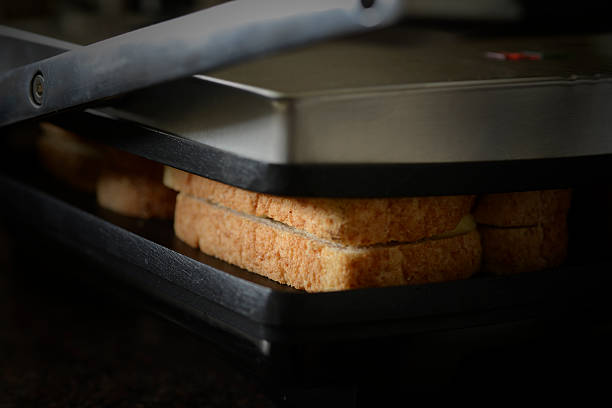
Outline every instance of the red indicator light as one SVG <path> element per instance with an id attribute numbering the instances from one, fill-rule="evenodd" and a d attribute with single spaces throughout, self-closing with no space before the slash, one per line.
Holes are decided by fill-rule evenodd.
<path id="1" fill-rule="evenodd" d="M 489 59 L 502 60 L 518 61 L 519 60 L 529 60 L 534 61 L 543 59 L 542 53 L 538 52 L 531 51 L 511 52 L 490 52 L 485 52 L 485 57 Z"/>

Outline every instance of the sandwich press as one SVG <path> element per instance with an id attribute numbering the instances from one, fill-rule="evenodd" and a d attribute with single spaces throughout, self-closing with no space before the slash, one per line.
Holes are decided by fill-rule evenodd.
<path id="1" fill-rule="evenodd" d="M 611 35 L 592 35 L 516 37 L 488 36 L 403 25 L 259 58 L 264 54 L 344 34 L 355 34 L 392 24 L 400 18 L 405 5 L 396 0 L 362 1 L 290 2 L 280 1 L 235 1 L 83 47 L 1 27 L 0 39 L 4 55 L 0 63 L 0 126 L 35 118 L 45 118 L 82 134 L 167 165 L 250 190 L 281 195 L 373 197 L 512 191 L 575 186 L 598 176 L 611 159 L 612 75 Z"/>
<path id="2" fill-rule="evenodd" d="M 1 133 L 11 133 L 22 120 L 45 119 L 90 138 L 165 164 L 251 190 L 275 194 L 320 196 L 375 197 L 510 191 L 574 186 L 604 181 L 612 159 L 612 104 L 612 36 L 605 34 L 554 36 L 487 36 L 414 24 L 391 25 L 403 15 L 401 1 L 245 1 L 226 4 L 83 47 L 7 28 L 0 28 L 0 117 Z M 225 348 L 233 343 L 250 361 L 283 374 L 312 363 L 314 377 L 327 374 L 313 357 L 329 355 L 323 366 L 351 367 L 354 375 L 382 372 L 354 366 L 367 357 L 383 366 L 396 356 L 375 354 L 391 347 L 361 346 L 364 342 L 411 337 L 426 333 L 464 332 L 491 326 L 549 318 L 571 327 L 596 300 L 607 307 L 610 261 L 607 249 L 590 258 L 572 255 L 563 267 L 519 276 L 502 277 L 482 276 L 458 282 L 309 294 L 282 285 L 209 257 L 175 239 L 170 222 L 135 220 L 100 210 L 93 199 L 62 190 L 35 171 L 34 160 L 0 172 L 0 186 L 10 199 L 0 200 L 6 214 L 105 267 L 105 274 L 83 274 L 106 283 L 112 277 L 153 297 L 154 309 Z M 325 39 L 307 48 L 287 48 Z M 597 223 L 579 222 L 572 225 L 600 227 Z M 347 33 L 354 36 L 328 40 Z"/>

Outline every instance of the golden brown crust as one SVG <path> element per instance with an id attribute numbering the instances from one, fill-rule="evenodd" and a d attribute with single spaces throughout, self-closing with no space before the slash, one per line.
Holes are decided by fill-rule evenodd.
<path id="1" fill-rule="evenodd" d="M 483 254 L 482 271 L 500 275 L 504 275 L 541 270 L 558 266 L 564 261 L 567 253 L 568 235 L 566 217 L 561 217 L 555 220 L 532 227 L 503 228 L 484 226 L 478 226 L 482 239 Z"/>
<path id="2" fill-rule="evenodd" d="M 57 178 L 76 189 L 87 192 L 95 192 L 96 183 L 103 161 L 95 145 L 70 132 L 49 123 L 41 123 L 42 134 L 37 142 L 38 155 L 44 167 Z"/>
<path id="3" fill-rule="evenodd" d="M 364 246 L 378 243 L 397 242 L 412 242 L 454 229 L 464 215 L 469 214 L 475 196 L 424 197 L 381 199 L 346 199 L 281 197 L 247 191 L 175 169 L 167 167 L 164 173 L 164 184 L 172 189 L 186 193 L 192 196 L 204 198 L 240 212 L 273 219 L 322 238 L 353 246 Z"/>
<path id="4" fill-rule="evenodd" d="M 99 176 L 96 188 L 97 203 L 102 207 L 124 215 L 147 219 L 152 218 L 171 219 L 174 214 L 176 192 L 167 188 L 158 180 L 154 180 L 147 176 L 106 170 Z"/>
<path id="5" fill-rule="evenodd" d="M 537 191 L 491 194 L 485 194 L 479 197 L 474 212 L 474 216 L 477 223 L 491 226 L 508 227 L 533 226 L 567 216 L 571 199 L 571 190 L 543 190 Z"/>
<path id="6" fill-rule="evenodd" d="M 445 239 L 429 240 L 410 244 L 384 245 L 362 248 L 346 247 L 319 239 L 276 222 L 249 216 L 179 193 L 175 213 L 175 232 L 178 238 L 206 253 L 279 282 L 312 292 L 349 289 L 365 287 L 425 283 L 467 278 L 479 269 L 481 250 L 479 236 L 477 231 Z"/>

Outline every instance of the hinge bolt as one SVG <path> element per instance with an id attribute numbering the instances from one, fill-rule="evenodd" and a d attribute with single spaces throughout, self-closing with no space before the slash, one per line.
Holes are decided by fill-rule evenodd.
<path id="1" fill-rule="evenodd" d="M 42 105 L 44 92 L 44 78 L 41 73 L 37 73 L 34 77 L 31 82 L 31 95 L 33 102 L 37 105 Z"/>

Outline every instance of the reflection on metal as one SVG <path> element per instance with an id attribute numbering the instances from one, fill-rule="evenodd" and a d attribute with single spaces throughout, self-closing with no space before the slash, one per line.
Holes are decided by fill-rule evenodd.
<path id="1" fill-rule="evenodd" d="M 231 2 L 82 47 L 0 74 L 0 126 L 41 115 L 79 106 L 208 70 L 281 49 L 344 34 L 362 31 L 391 23 L 402 14 L 402 2 L 398 0 L 377 0 L 372 7 L 364 8 L 359 0 L 338 0 L 295 2 L 280 0 L 246 0 Z M 32 105 L 29 88 L 33 76 L 37 71 L 43 74 L 48 94 L 40 107 Z M 0 29 L 0 36 L 11 36 L 10 32 Z"/>

